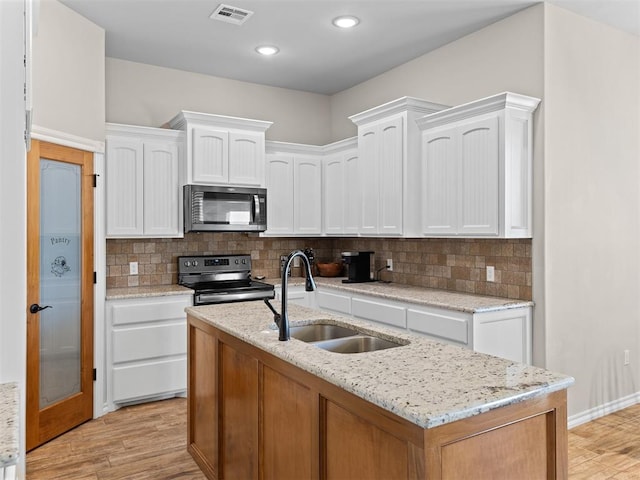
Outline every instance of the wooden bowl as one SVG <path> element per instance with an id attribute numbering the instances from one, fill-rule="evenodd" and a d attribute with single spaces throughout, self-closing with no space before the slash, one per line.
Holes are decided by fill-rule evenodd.
<path id="1" fill-rule="evenodd" d="M 325 277 L 337 277 L 342 273 L 343 267 L 342 263 L 336 262 L 330 263 L 316 263 L 317 268 L 320 276 Z"/>

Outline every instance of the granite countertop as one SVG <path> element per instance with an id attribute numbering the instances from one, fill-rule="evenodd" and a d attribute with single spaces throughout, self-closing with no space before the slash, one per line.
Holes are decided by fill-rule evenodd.
<path id="1" fill-rule="evenodd" d="M 351 293 L 370 295 L 397 301 L 403 301 L 427 306 L 472 313 L 502 310 L 529 306 L 533 306 L 534 302 L 521 300 L 461 293 L 402 284 L 378 282 L 356 283 L 342 283 L 343 277 L 325 277 L 313 276 L 319 289 L 324 286 Z M 288 285 L 303 285 L 305 280 L 303 277 L 291 277 Z M 264 280 L 275 285 L 281 284 L 281 278 Z"/>
<path id="2" fill-rule="evenodd" d="M 324 323 L 352 325 L 364 332 L 409 344 L 397 348 L 357 354 L 343 354 L 330 352 L 296 339 L 286 342 L 279 341 L 272 315 L 262 302 L 245 302 L 241 303 L 213 305 L 186 308 L 188 313 L 242 340 L 383 408 L 424 428 L 431 428 L 568 387 L 575 381 L 571 377 L 417 336 L 295 305 L 289 305 L 289 318 L 292 326 L 311 323 L 322 319 Z"/>
<path id="3" fill-rule="evenodd" d="M 19 450 L 19 431 L 18 427 L 19 409 L 19 396 L 17 383 L 0 384 L 0 467 L 10 466 L 17 462 Z"/>
<path id="4" fill-rule="evenodd" d="M 173 295 L 178 295 L 193 294 L 193 290 L 183 286 L 175 284 L 170 285 L 144 286 L 119 288 L 110 288 L 106 290 L 106 300 L 147 297 L 151 297 Z"/>

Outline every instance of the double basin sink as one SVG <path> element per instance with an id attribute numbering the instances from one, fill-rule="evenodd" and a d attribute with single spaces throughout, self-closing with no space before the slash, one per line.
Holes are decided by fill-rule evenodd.
<path id="1" fill-rule="evenodd" d="M 317 323 L 308 325 L 290 327 L 290 333 L 291 337 L 314 345 L 320 348 L 336 353 L 341 353 L 348 354 L 370 352 L 403 346 L 404 344 L 360 332 L 354 329 L 338 325 L 326 323 Z"/>

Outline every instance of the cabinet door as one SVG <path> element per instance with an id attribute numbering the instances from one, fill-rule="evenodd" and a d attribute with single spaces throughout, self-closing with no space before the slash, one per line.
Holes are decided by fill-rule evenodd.
<path id="1" fill-rule="evenodd" d="M 142 140 L 124 139 L 110 136 L 107 140 L 106 158 L 106 237 L 138 236 L 143 234 L 143 144 Z"/>
<path id="2" fill-rule="evenodd" d="M 498 117 L 493 117 L 466 122 L 458 126 L 457 134 L 459 138 L 458 150 L 459 164 L 459 221 L 458 232 L 462 235 L 498 235 L 499 231 L 498 218 L 499 220 L 498 190 L 499 174 Z"/>
<path id="3" fill-rule="evenodd" d="M 360 233 L 367 234 L 375 234 L 378 230 L 378 203 L 380 194 L 378 184 L 378 160 L 379 156 L 378 145 L 378 141 L 379 135 L 376 128 L 371 127 L 367 128 L 363 128 L 358 137 L 358 147 L 359 151 L 358 158 L 358 174 L 357 181 L 360 187 L 360 218 L 359 227 Z"/>
<path id="4" fill-rule="evenodd" d="M 292 234 L 294 221 L 293 216 L 294 209 L 293 198 L 293 157 L 284 155 L 267 155 L 267 222 L 268 226 L 267 231 L 268 234 Z"/>
<path id="5" fill-rule="evenodd" d="M 194 183 L 201 183 L 210 184 L 221 183 L 226 184 L 229 180 L 228 164 L 229 162 L 229 137 L 228 132 L 206 128 L 193 128 L 192 133 L 192 175 Z"/>
<path id="6" fill-rule="evenodd" d="M 322 230 L 322 166 L 320 158 L 302 157 L 295 159 L 294 168 L 294 181 L 293 185 L 294 195 L 294 233 L 307 234 L 321 234 Z"/>
<path id="7" fill-rule="evenodd" d="M 153 143 L 147 142 L 144 146 L 144 235 L 153 237 L 162 236 L 180 236 L 182 229 L 180 223 L 180 191 L 178 177 L 178 151 L 176 142 L 157 142 Z"/>
<path id="8" fill-rule="evenodd" d="M 259 434 L 259 410 L 258 397 L 259 393 L 258 360 L 226 344 L 220 344 L 219 369 L 219 393 L 221 398 L 219 416 L 220 461 L 221 473 L 220 478 L 254 480 L 258 480 L 259 456 L 258 438 Z"/>
<path id="9" fill-rule="evenodd" d="M 380 124 L 379 137 L 378 175 L 379 180 L 378 225 L 378 233 L 386 235 L 398 235 L 403 233 L 403 166 L 404 148 L 403 117 L 398 117 Z"/>
<path id="10" fill-rule="evenodd" d="M 317 433 L 314 421 L 314 395 L 310 388 L 265 365 L 262 370 L 262 411 L 261 434 L 263 456 L 261 478 L 265 480 L 296 479 L 314 479 L 314 452 L 314 437 Z"/>
<path id="11" fill-rule="evenodd" d="M 345 234 L 357 235 L 358 231 L 360 208 L 360 184 L 358 180 L 358 152 L 355 150 L 352 152 L 345 154 L 344 161 L 344 175 L 343 216 L 343 230 Z"/>
<path id="12" fill-rule="evenodd" d="M 423 232 L 428 235 L 441 235 L 448 234 L 453 235 L 457 233 L 457 204 L 458 186 L 456 162 L 456 149 L 455 128 L 449 128 L 436 131 L 429 131 L 424 133 L 422 138 L 423 180 Z"/>
<path id="13" fill-rule="evenodd" d="M 240 133 L 230 132 L 229 137 L 229 184 L 236 184 L 258 186 L 264 185 L 265 157 L 264 151 L 264 134 Z"/>
<path id="14" fill-rule="evenodd" d="M 473 319 L 473 350 L 497 356 L 521 363 L 531 364 L 532 358 L 531 331 L 531 307 L 510 309 L 501 311 L 476 313 Z"/>
<path id="15" fill-rule="evenodd" d="M 324 210 L 324 232 L 331 235 L 340 234 L 344 232 L 344 217 L 348 207 L 345 196 L 345 168 L 343 156 L 339 154 L 330 157 L 323 162 L 323 188 Z"/>

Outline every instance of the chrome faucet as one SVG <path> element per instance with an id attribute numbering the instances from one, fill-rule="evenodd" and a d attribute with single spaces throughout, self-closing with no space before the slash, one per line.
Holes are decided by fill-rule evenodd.
<path id="1" fill-rule="evenodd" d="M 305 270 L 306 277 L 305 286 L 305 290 L 309 292 L 315 290 L 316 286 L 312 276 L 310 263 L 308 258 L 302 250 L 295 250 L 289 254 L 284 264 L 282 271 L 281 294 L 281 312 L 279 315 L 269 302 L 268 299 L 264 299 L 265 304 L 269 307 L 274 314 L 274 322 L 279 326 L 279 341 L 288 341 L 290 338 L 289 322 L 287 308 L 287 291 L 289 271 L 294 258 L 298 256 L 302 258 Z"/>

